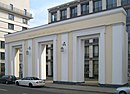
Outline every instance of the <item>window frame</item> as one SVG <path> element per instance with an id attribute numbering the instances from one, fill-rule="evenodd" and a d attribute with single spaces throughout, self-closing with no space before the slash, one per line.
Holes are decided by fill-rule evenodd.
<path id="1" fill-rule="evenodd" d="M 70 17 L 72 18 L 77 17 L 77 13 L 78 15 L 77 10 L 77 6 L 72 6 L 74 7 L 70 7 Z"/>
<path id="2" fill-rule="evenodd" d="M 60 19 L 63 20 L 67 19 L 67 9 L 62 9 L 64 10 L 60 10 Z"/>
<path id="3" fill-rule="evenodd" d="M 14 24 L 8 23 L 8 29 L 13 30 L 14 30 Z"/>
<path id="4" fill-rule="evenodd" d="M 93 3 L 93 12 L 97 12 L 102 11 L 102 0 L 94 0 Z M 98 5 L 98 6 L 97 7 L 97 5 Z"/>
<path id="5" fill-rule="evenodd" d="M 86 14 L 89 14 L 89 2 L 81 4 L 81 15 L 86 15 Z M 83 7 L 83 6 L 85 6 Z M 85 8 L 84 7 L 85 7 Z"/>

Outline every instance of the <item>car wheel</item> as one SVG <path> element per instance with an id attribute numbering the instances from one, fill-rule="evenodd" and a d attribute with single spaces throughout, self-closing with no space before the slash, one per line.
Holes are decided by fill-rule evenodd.
<path id="1" fill-rule="evenodd" d="M 19 82 L 16 82 L 16 85 L 19 86 Z"/>
<path id="2" fill-rule="evenodd" d="M 32 83 L 29 83 L 29 87 L 33 87 Z"/>
<path id="3" fill-rule="evenodd" d="M 120 91 L 119 94 L 128 94 L 124 91 Z"/>

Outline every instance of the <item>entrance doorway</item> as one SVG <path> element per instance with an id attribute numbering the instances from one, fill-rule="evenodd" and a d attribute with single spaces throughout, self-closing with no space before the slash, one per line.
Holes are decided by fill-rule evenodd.
<path id="1" fill-rule="evenodd" d="M 99 59 L 98 61 L 99 57 L 98 59 L 99 55 L 99 39 L 98 38 L 94 38 L 92 39 L 88 39 L 84 40 L 84 52 L 85 50 L 84 55 L 84 77 L 85 81 L 97 81 L 98 80 L 98 76 L 99 72 L 98 73 Z"/>

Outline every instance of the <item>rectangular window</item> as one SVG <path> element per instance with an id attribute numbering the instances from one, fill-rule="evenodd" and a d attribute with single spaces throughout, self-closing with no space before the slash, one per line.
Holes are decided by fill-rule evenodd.
<path id="1" fill-rule="evenodd" d="M 130 58 L 130 43 L 128 43 L 128 55 Z"/>
<path id="2" fill-rule="evenodd" d="M 3 41 L 1 41 L 1 48 L 4 49 L 5 47 L 5 42 Z"/>
<path id="3" fill-rule="evenodd" d="M 99 53 L 99 49 L 98 45 L 93 45 L 93 57 L 98 57 Z"/>
<path id="4" fill-rule="evenodd" d="M 8 29 L 14 30 L 14 24 L 12 24 L 8 23 Z"/>
<path id="5" fill-rule="evenodd" d="M 84 15 L 89 13 L 89 3 L 85 3 L 87 4 L 82 4 L 81 7 L 81 15 Z"/>
<path id="6" fill-rule="evenodd" d="M 51 13 L 51 22 L 56 22 L 57 20 L 57 12 L 53 12 L 55 13 Z"/>
<path id="7" fill-rule="evenodd" d="M 27 15 L 27 11 L 28 10 L 24 9 L 24 15 Z"/>
<path id="8" fill-rule="evenodd" d="M 94 3 L 93 6 L 93 10 L 94 12 L 98 12 L 102 10 L 102 0 L 96 0 L 92 3 Z"/>
<path id="9" fill-rule="evenodd" d="M 61 20 L 63 20 L 67 19 L 67 9 L 63 9 L 65 10 L 61 10 Z"/>
<path id="10" fill-rule="evenodd" d="M 27 30 L 27 27 L 22 27 L 22 30 Z"/>
<path id="11" fill-rule="evenodd" d="M 10 4 L 10 9 L 13 10 L 13 4 Z"/>
<path id="12" fill-rule="evenodd" d="M 127 14 L 127 22 L 130 21 L 130 9 L 128 9 L 126 10 Z"/>
<path id="13" fill-rule="evenodd" d="M 8 14 L 8 19 L 13 20 L 14 20 L 14 15 L 12 14 Z"/>
<path id="14" fill-rule="evenodd" d="M 89 46 L 85 46 L 85 59 L 88 58 L 89 58 Z"/>
<path id="15" fill-rule="evenodd" d="M 107 9 L 111 9 L 117 7 L 117 0 L 107 0 Z"/>
<path id="16" fill-rule="evenodd" d="M 3 52 L 1 52 L 1 60 L 5 60 L 5 53 Z"/>
<path id="17" fill-rule="evenodd" d="M 127 25 L 127 30 L 129 38 L 130 36 L 130 25 Z"/>
<path id="18" fill-rule="evenodd" d="M 121 4 L 123 5 L 127 5 L 130 4 L 130 0 L 121 0 Z"/>
<path id="19" fill-rule="evenodd" d="M 78 16 L 77 15 L 77 6 L 73 7 L 71 7 L 71 18 Z"/>
<path id="20" fill-rule="evenodd" d="M 24 18 L 23 17 L 23 22 L 24 24 L 28 24 L 28 20 Z"/>

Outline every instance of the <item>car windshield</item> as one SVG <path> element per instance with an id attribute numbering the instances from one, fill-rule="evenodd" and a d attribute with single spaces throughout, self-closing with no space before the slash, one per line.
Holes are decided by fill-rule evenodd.
<path id="1" fill-rule="evenodd" d="M 36 77 L 32 77 L 33 80 L 40 80 L 40 79 Z"/>

